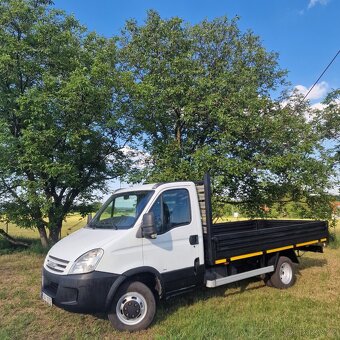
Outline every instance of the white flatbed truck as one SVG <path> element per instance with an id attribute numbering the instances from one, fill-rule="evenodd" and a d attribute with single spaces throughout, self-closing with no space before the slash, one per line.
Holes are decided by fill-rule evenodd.
<path id="1" fill-rule="evenodd" d="M 199 286 L 214 287 L 260 275 L 268 285 L 282 289 L 292 286 L 295 282 L 295 264 L 299 263 L 295 250 L 322 252 L 329 235 L 327 221 L 287 220 L 252 220 L 212 224 L 210 177 L 206 175 L 204 181 L 198 183 L 190 182 L 182 182 L 150 184 L 127 189 L 116 190 L 87 226 L 62 239 L 51 248 L 44 261 L 41 294 L 44 301 L 69 311 L 87 313 L 102 312 L 107 313 L 112 325 L 119 330 L 135 331 L 147 328 L 153 320 L 156 312 L 156 300 L 187 292 Z"/>

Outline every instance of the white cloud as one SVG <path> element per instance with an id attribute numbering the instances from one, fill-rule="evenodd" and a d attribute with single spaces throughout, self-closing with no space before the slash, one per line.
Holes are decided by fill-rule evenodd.
<path id="1" fill-rule="evenodd" d="M 309 9 L 313 7 L 318 4 L 322 5 L 326 5 L 329 1 L 330 0 L 310 0 L 308 5 L 308 9 Z"/>
<path id="2" fill-rule="evenodd" d="M 304 115 L 307 122 L 310 122 L 316 115 L 316 111 L 314 110 L 318 110 L 322 111 L 326 106 L 327 105 L 320 103 L 322 102 L 319 102 L 312 105 L 311 106 L 311 110 L 307 112 L 304 112 Z"/>
<path id="3" fill-rule="evenodd" d="M 126 146 L 121 149 L 121 150 L 125 156 L 128 156 L 133 163 L 133 168 L 137 169 L 141 169 L 145 168 L 146 165 L 147 167 L 147 163 L 150 159 L 150 154 L 147 153 L 140 150 L 135 149 L 128 147 L 130 146 Z"/>
<path id="4" fill-rule="evenodd" d="M 326 105 L 320 102 L 316 103 L 312 105 L 311 104 L 311 108 L 317 110 L 321 110 L 325 109 Z"/>
<path id="5" fill-rule="evenodd" d="M 323 81 L 318 84 L 316 84 L 312 91 L 308 94 L 307 99 L 312 100 L 317 100 L 323 98 L 327 93 L 329 89 L 329 86 L 327 82 Z M 309 91 L 311 87 L 308 88 L 302 85 L 299 85 L 295 86 L 295 89 L 303 95 L 306 95 L 308 91 Z"/>

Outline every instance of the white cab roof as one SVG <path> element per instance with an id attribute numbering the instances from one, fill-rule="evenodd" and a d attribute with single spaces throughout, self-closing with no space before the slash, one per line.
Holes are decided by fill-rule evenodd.
<path id="1" fill-rule="evenodd" d="M 168 188 L 182 186 L 186 186 L 194 184 L 192 183 L 194 182 L 185 181 L 181 182 L 173 182 L 159 183 L 155 183 L 142 185 L 130 186 L 132 187 L 118 189 L 113 192 L 113 194 L 120 193 L 135 191 L 143 191 L 154 190 L 157 188 L 165 186 Z"/>

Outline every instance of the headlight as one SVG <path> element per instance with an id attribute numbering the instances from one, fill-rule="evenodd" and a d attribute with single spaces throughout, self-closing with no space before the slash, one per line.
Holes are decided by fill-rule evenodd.
<path id="1" fill-rule="evenodd" d="M 94 249 L 84 254 L 77 259 L 71 268 L 69 274 L 80 274 L 87 273 L 93 271 L 94 271 L 98 264 L 104 253 L 103 249 L 98 248 L 100 249 Z"/>

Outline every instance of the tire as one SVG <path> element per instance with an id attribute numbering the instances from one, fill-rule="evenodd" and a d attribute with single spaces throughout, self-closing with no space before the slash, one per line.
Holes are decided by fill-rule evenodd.
<path id="1" fill-rule="evenodd" d="M 292 261 L 288 257 L 282 256 L 281 256 L 278 261 L 274 272 L 269 279 L 267 284 L 273 287 L 280 289 L 286 289 L 294 285 L 296 280 L 296 276 L 295 267 Z"/>
<path id="2" fill-rule="evenodd" d="M 265 285 L 269 287 L 273 287 L 273 285 L 271 281 L 271 275 L 269 274 L 265 274 L 265 276 L 263 280 L 264 280 Z"/>
<path id="3" fill-rule="evenodd" d="M 128 282 L 122 285 L 118 290 L 114 298 L 109 312 L 108 317 L 113 327 L 121 331 L 127 331 L 131 332 L 145 329 L 150 325 L 154 318 L 156 310 L 156 304 L 155 297 L 151 290 L 144 283 L 137 281 L 132 282 Z"/>
<path id="4" fill-rule="evenodd" d="M 273 285 L 271 281 L 271 278 L 273 274 L 273 272 L 265 274 L 264 273 L 264 277 L 263 280 L 266 286 L 271 287 L 273 287 Z M 273 256 L 269 259 L 268 264 L 268 266 L 272 265 L 275 266 L 275 258 L 277 257 Z"/>

